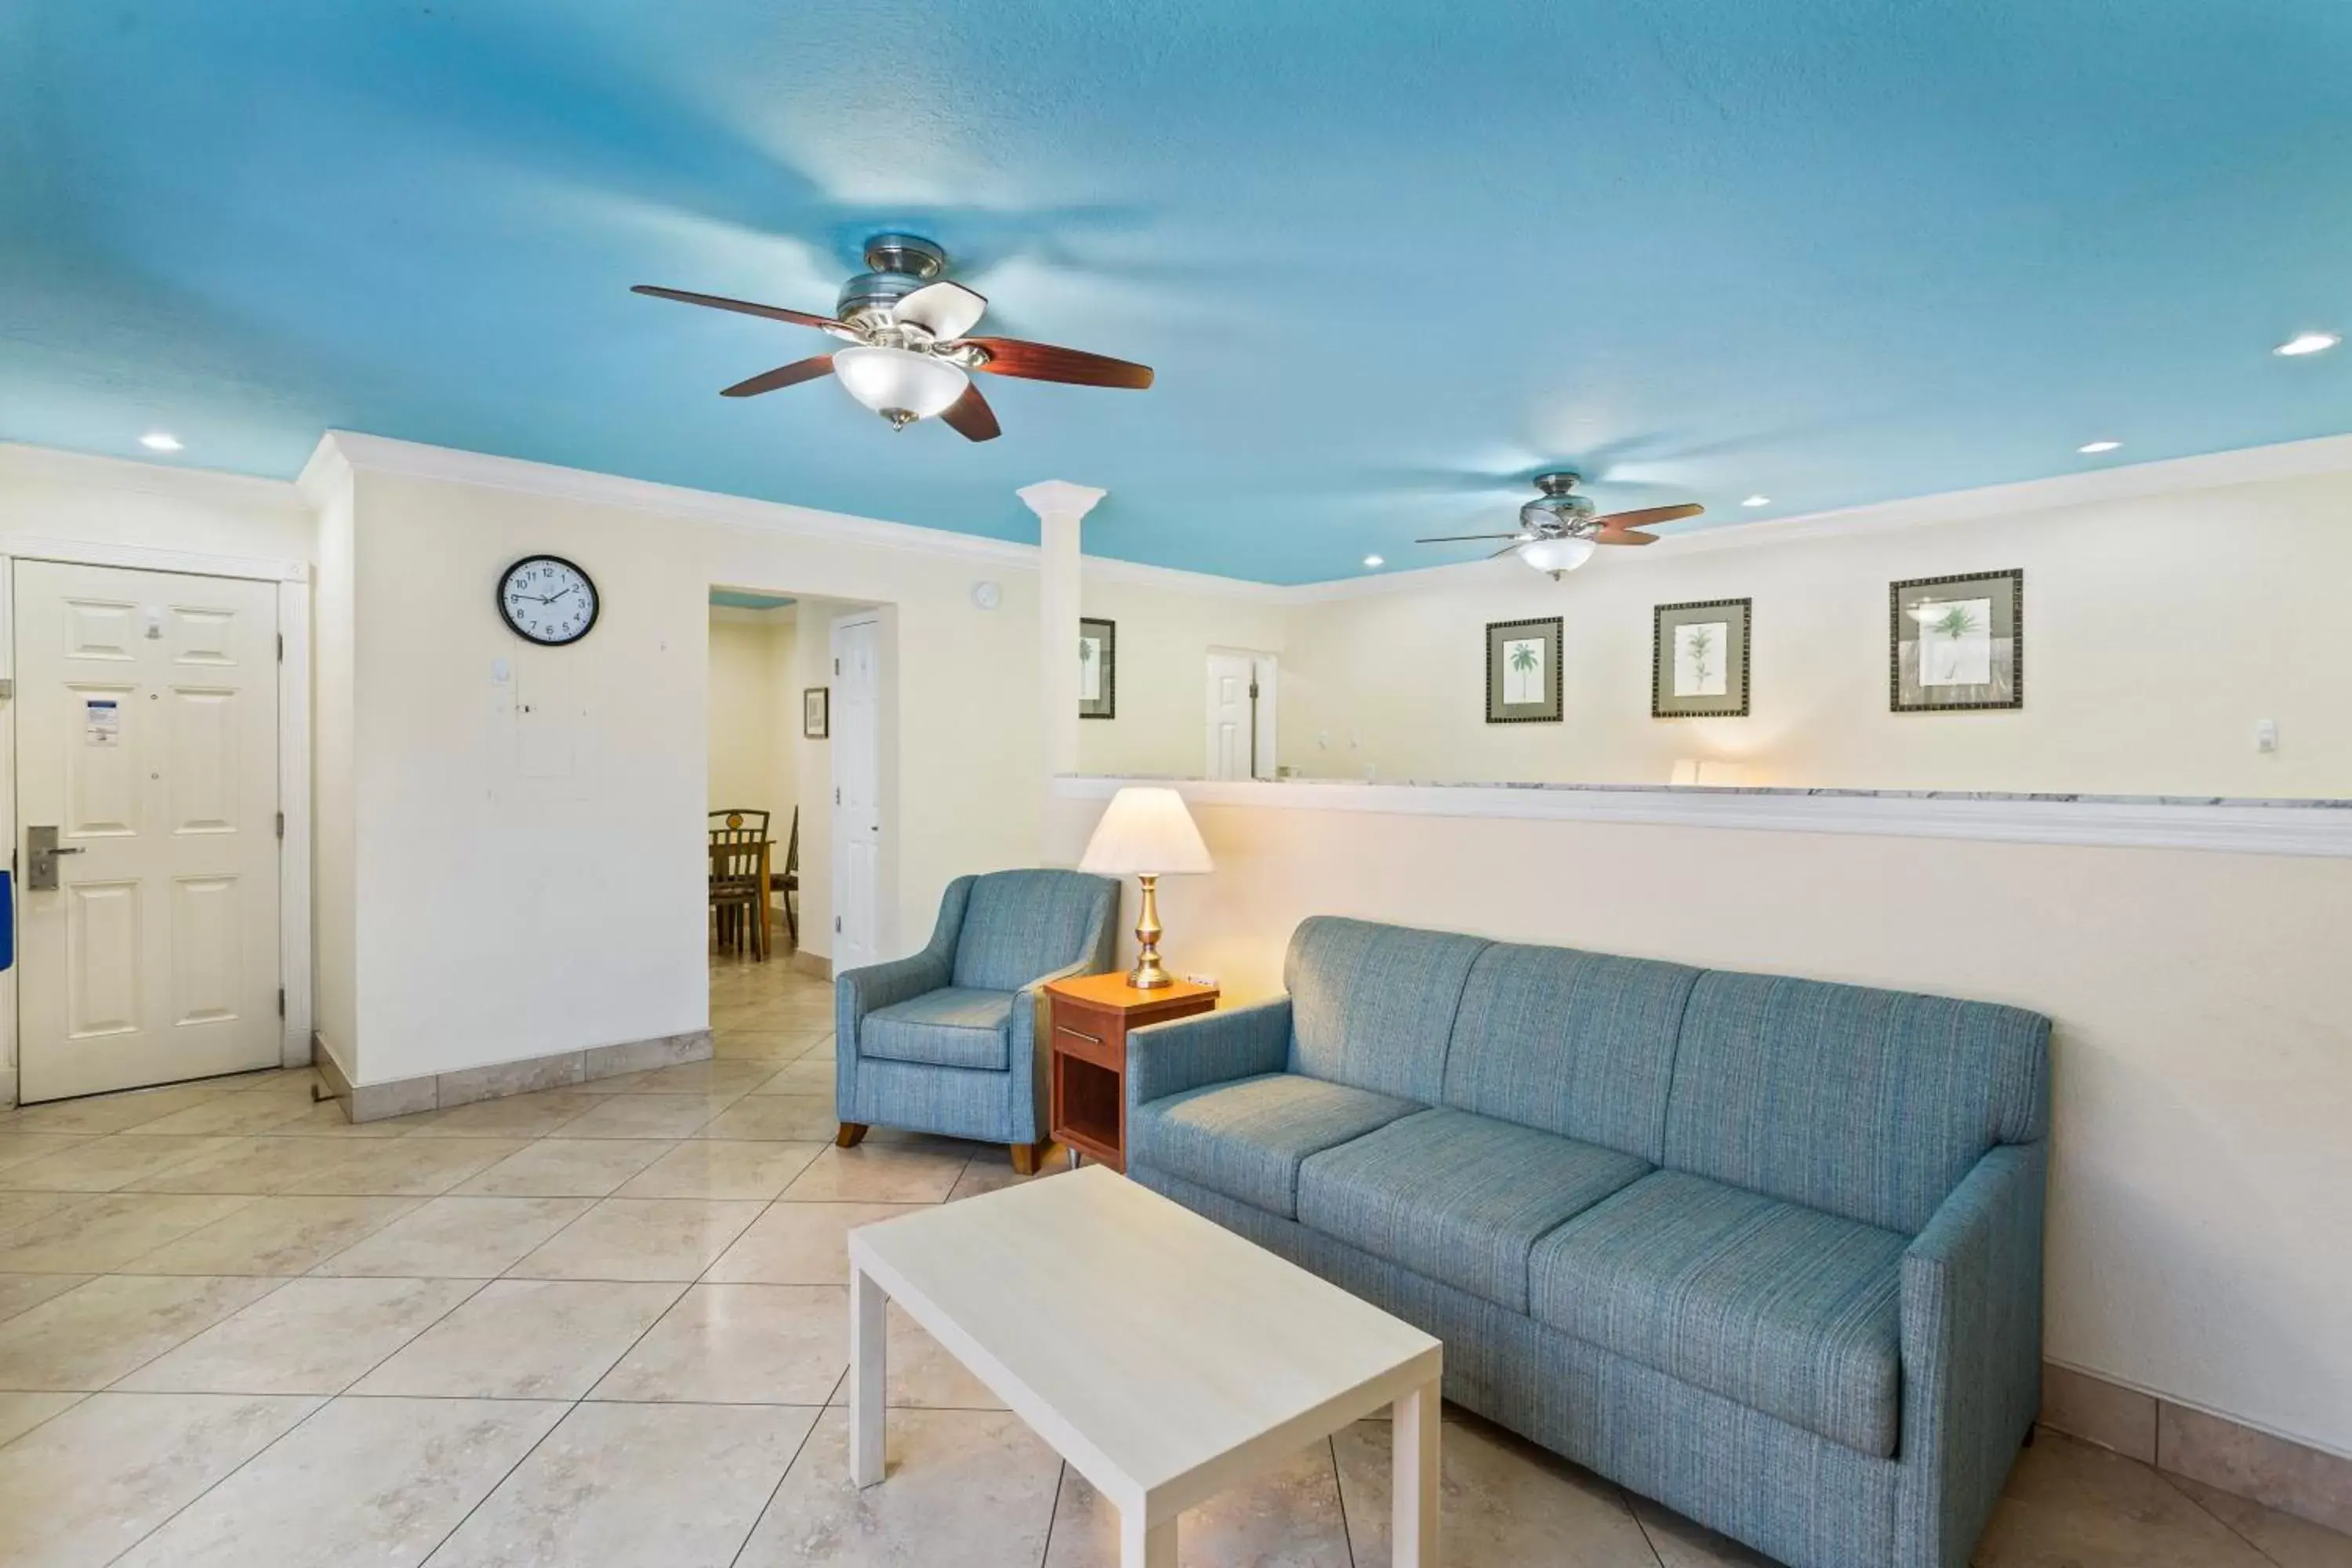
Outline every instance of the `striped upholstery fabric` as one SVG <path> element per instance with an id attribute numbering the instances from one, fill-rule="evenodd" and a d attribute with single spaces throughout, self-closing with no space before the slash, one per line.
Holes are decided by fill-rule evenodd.
<path id="1" fill-rule="evenodd" d="M 856 1041 L 856 1052 L 867 1058 L 1002 1072 L 1009 1066 L 1010 1017 L 1014 993 L 947 986 L 868 1014 Z"/>
<path id="2" fill-rule="evenodd" d="M 1664 1164 L 1875 1226 L 1916 1235 L 1973 1165 L 1993 1144 L 2037 1141 L 2046 1131 L 2048 1020 L 1996 1005 L 1779 977 L 1710 971 L 1693 988 L 1682 1029 L 1668 1116 Z"/>
<path id="3" fill-rule="evenodd" d="M 1528 1263 L 1533 1316 L 1554 1328 L 1866 1454 L 1884 1458 L 1895 1453 L 1899 1401 L 1898 1292 L 1906 1237 L 1678 1172 L 1660 1171 L 1584 1213 L 1537 1244 Z"/>
<path id="4" fill-rule="evenodd" d="M 1683 965 L 1540 946 L 1495 943 L 1480 953 L 1470 971 L 1452 1029 L 1441 1103 L 1631 1153 L 1654 1164 L 1662 1156 L 1667 1096 L 1685 1005 L 1699 972 Z"/>
<path id="5" fill-rule="evenodd" d="M 1528 1310 L 1528 1252 L 1539 1237 L 1650 1171 L 1646 1163 L 1627 1154 L 1490 1118 L 1437 1107 L 1397 1121 L 1306 1160 L 1299 1173 L 1297 1218 L 1312 1228 L 1516 1311 Z"/>
<path id="6" fill-rule="evenodd" d="M 1016 870 L 992 873 L 974 879 L 955 952 L 951 984 L 962 988 L 1013 991 L 1031 984 L 1090 951 L 1095 932 L 1115 921 L 1118 885 L 1108 879 L 1066 870 Z"/>
<path id="7" fill-rule="evenodd" d="M 1298 1170 L 1307 1158 L 1421 1109 L 1408 1101 L 1294 1074 L 1276 1073 L 1192 1090 L 1153 1101 L 1129 1118 L 1127 1152 L 1130 1167 L 1141 1163 L 1289 1218 L 1296 1215 Z"/>
<path id="8" fill-rule="evenodd" d="M 1465 979 L 1476 956 L 1491 944 L 1482 939 L 1318 916 L 1300 923 L 1286 957 L 1285 982 L 1292 1002 L 1293 1033 L 1289 1068 L 1293 1072 L 1428 1104 L 1439 1100 L 1444 1080 L 1445 1049 Z"/>
<path id="9" fill-rule="evenodd" d="M 1128 1035 L 1125 1081 L 1131 1120 L 1142 1105 L 1192 1089 L 1284 1070 L 1290 1039 L 1290 1002 L 1286 996 L 1250 1006 L 1223 1009 L 1131 1030 Z"/>

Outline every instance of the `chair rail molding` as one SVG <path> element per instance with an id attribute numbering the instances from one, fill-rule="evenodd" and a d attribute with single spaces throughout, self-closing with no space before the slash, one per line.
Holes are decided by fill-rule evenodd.
<path id="1" fill-rule="evenodd" d="M 1502 818 L 2168 849 L 2352 858 L 2352 800 L 2196 797 L 1581 784 L 1452 784 L 1289 780 L 1268 783 L 1158 779 L 1177 788 L 1190 805 L 1413 816 Z M 1135 779 L 1065 773 L 1053 780 L 1055 798 L 1103 801 Z"/>

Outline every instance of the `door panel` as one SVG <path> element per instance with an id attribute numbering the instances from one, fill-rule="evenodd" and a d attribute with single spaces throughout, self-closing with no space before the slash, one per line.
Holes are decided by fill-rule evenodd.
<path id="1" fill-rule="evenodd" d="M 26 1102 L 274 1066 L 279 1058 L 277 796 L 278 690 L 276 586 L 264 583 L 20 561 L 15 573 L 18 827 L 58 827 L 58 888 L 20 894 L 19 1096 Z"/>
<path id="2" fill-rule="evenodd" d="M 836 801 L 833 815 L 833 895 L 835 921 L 832 962 L 835 973 L 879 961 L 877 909 L 881 847 L 878 701 L 880 626 L 877 620 L 837 622 L 831 637 L 836 670 L 831 700 L 832 756 Z"/>

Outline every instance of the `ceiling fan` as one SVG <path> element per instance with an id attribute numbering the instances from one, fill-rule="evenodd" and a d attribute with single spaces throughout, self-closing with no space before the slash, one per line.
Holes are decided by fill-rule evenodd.
<path id="1" fill-rule="evenodd" d="M 1643 527 L 1699 515 L 1705 509 L 1696 503 L 1668 505 L 1597 516 L 1594 501 L 1574 492 L 1581 475 L 1570 469 L 1538 474 L 1533 481 L 1542 495 L 1519 508 L 1519 529 L 1514 532 L 1428 538 L 1414 541 L 1421 544 L 1505 539 L 1511 542 L 1489 559 L 1516 552 L 1529 567 L 1549 573 L 1556 579 L 1584 563 L 1599 545 L 1645 545 L 1656 542 L 1656 536 L 1638 531 Z"/>
<path id="2" fill-rule="evenodd" d="M 906 234 L 875 236 L 864 248 L 867 270 L 844 284 L 834 316 L 649 285 L 635 285 L 633 292 L 818 329 L 854 345 L 770 370 L 721 390 L 724 396 L 747 397 L 835 374 L 854 398 L 898 428 L 934 416 L 973 442 L 993 439 L 1002 428 L 970 372 L 1084 385 L 1144 390 L 1153 384 L 1153 372 L 1146 366 L 1088 353 L 1008 338 L 968 336 L 987 308 L 982 294 L 945 278 L 949 257 L 931 241 Z"/>

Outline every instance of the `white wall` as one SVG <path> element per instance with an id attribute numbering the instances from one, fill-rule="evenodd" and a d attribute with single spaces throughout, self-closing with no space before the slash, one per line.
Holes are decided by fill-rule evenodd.
<path id="1" fill-rule="evenodd" d="M 703 885 L 708 787 L 709 588 L 714 584 L 886 605 L 894 620 L 898 717 L 891 734 L 902 782 L 898 868 L 884 896 L 919 945 L 947 880 L 965 871 L 1034 863 L 1042 779 L 1031 737 L 1036 725 L 1034 569 L 1020 552 L 978 541 L 364 438 L 337 437 L 356 468 L 354 843 L 356 1079 L 372 1083 L 703 1027 L 707 1018 Z M 579 563 L 597 581 L 604 601 L 597 629 L 571 649 L 527 648 L 498 621 L 488 585 L 518 555 L 550 549 Z M 1004 584 L 1003 608 L 979 611 L 968 589 L 982 575 Z M 513 662 L 510 686 L 491 679 L 498 658 Z"/>
<path id="2" fill-rule="evenodd" d="M 1216 973 L 1235 1000 L 1278 993 L 1283 946 L 1302 917 L 1333 913 L 1728 967 L 1932 991 L 2034 1007 L 2056 1020 L 2046 1349 L 2053 1359 L 2325 1447 L 2352 1455 L 2352 1245 L 2351 1040 L 2338 977 L 2352 860 L 1196 805 L 1217 870 L 1162 884 L 1163 950 L 1175 968 Z M 1099 801 L 1057 800 L 1048 816 L 1047 860 L 1074 863 L 1100 809 Z"/>
<path id="3" fill-rule="evenodd" d="M 799 731 L 799 693 L 795 680 L 796 619 L 793 608 L 770 611 L 714 607 L 709 616 L 709 716 L 707 797 L 712 810 L 741 805 L 768 810 L 780 846 L 787 832 L 799 792 L 795 741 Z"/>
<path id="4" fill-rule="evenodd" d="M 1640 550 L 1607 550 L 1558 584 L 1507 559 L 1477 570 L 1417 575 L 1409 591 L 1328 599 L 1294 612 L 1286 658 L 1281 760 L 1319 778 L 1666 783 L 1677 758 L 1744 759 L 1753 782 L 1790 785 L 2274 795 L 2352 795 L 2352 721 L 2338 671 L 2339 585 L 2352 578 L 2352 473 L 2340 472 L 2057 505 L 2063 486 L 2017 487 L 1999 514 L 1937 523 L 1934 501 L 1862 510 L 1842 520 L 1857 532 L 1781 541 L 1769 525 Z M 1902 579 L 2011 568 L 2025 571 L 2025 707 L 2013 712 L 1892 714 L 1887 700 L 1888 584 Z M 1752 717 L 1659 720 L 1649 717 L 1653 610 L 1659 604 L 1742 597 L 1753 599 Z M 1483 721 L 1485 624 L 1554 614 L 1564 618 L 1564 721 L 1490 725 Z M 2252 737 L 2258 719 L 2278 722 L 2279 751 L 2259 755 Z"/>
<path id="5" fill-rule="evenodd" d="M 1115 719 L 1083 719 L 1079 725 L 1080 770 L 1097 774 L 1201 776 L 1206 769 L 1207 656 L 1212 647 L 1283 654 L 1293 614 L 1276 591 L 1205 577 L 1192 584 L 1172 574 L 1141 582 L 1117 563 L 1082 562 L 1081 608 L 1083 616 L 1117 623 Z"/>

